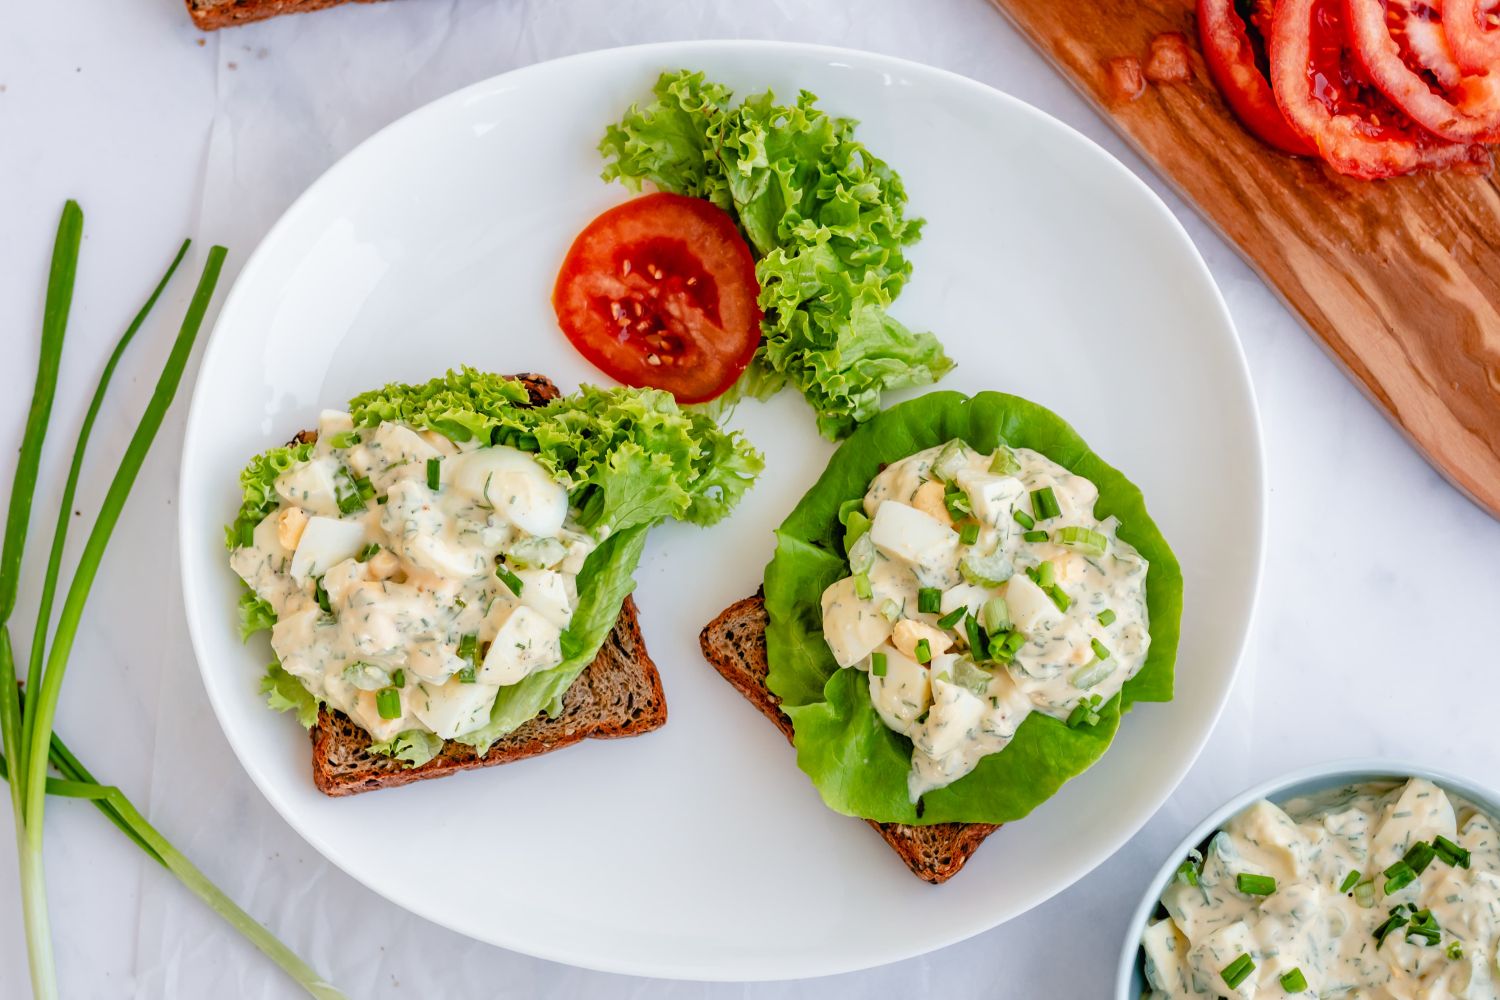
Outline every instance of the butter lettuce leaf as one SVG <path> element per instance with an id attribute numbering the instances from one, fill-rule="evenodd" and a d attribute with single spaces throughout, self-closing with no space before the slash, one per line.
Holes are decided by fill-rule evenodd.
<path id="1" fill-rule="evenodd" d="M 954 821 L 1000 823 L 1022 818 L 1106 752 L 1123 714 L 1138 702 L 1171 701 L 1182 604 L 1182 576 L 1177 560 L 1148 513 L 1141 493 L 1124 475 L 1101 459 L 1065 421 L 1044 407 L 1010 395 L 985 391 L 971 398 L 954 392 L 935 392 L 889 409 L 857 430 L 835 453 L 827 468 L 778 529 L 776 553 L 765 574 L 769 684 L 794 724 L 798 762 L 830 807 L 842 813 L 885 822 L 924 824 Z M 1041 713 L 1029 715 L 1004 751 L 984 757 L 972 773 L 922 797 L 920 812 L 907 796 L 911 741 L 884 726 L 871 704 L 865 674 L 837 667 L 821 633 L 821 593 L 828 585 L 849 573 L 841 542 L 840 503 L 862 496 L 882 466 L 956 437 L 985 453 L 1000 445 L 1033 449 L 1098 485 L 1097 515 L 1120 518 L 1119 534 L 1148 560 L 1147 590 L 1151 643 L 1146 663 L 1115 698 L 1101 707 L 1099 724 L 1074 728 Z"/>
<path id="2" fill-rule="evenodd" d="M 277 712 L 294 711 L 299 723 L 305 728 L 311 728 L 318 718 L 319 702 L 303 685 L 300 680 L 285 671 L 279 662 L 272 662 L 268 667 L 259 687 L 266 698 L 268 706 Z"/>
<path id="3" fill-rule="evenodd" d="M 909 330 L 887 313 L 912 273 L 905 249 L 920 239 L 922 220 L 906 216 L 907 196 L 899 175 L 854 137 L 857 122 L 819 110 L 815 96 L 803 90 L 793 105 L 778 105 L 770 91 L 734 104 L 729 89 L 685 70 L 661 75 L 654 89 L 655 100 L 644 108 L 634 106 L 605 135 L 599 148 L 607 161 L 603 176 L 638 191 L 648 182 L 663 190 L 709 200 L 735 217 L 757 258 L 764 336 L 751 367 L 731 391 L 731 400 L 748 396 L 764 398 L 790 382 L 815 409 L 820 432 L 836 440 L 878 412 L 882 391 L 936 382 L 954 366 L 934 336 Z"/>

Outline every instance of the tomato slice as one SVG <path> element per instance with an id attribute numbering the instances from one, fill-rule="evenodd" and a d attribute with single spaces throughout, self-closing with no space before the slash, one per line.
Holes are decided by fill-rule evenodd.
<path id="1" fill-rule="evenodd" d="M 1444 0 L 1441 13 L 1442 27 L 1456 62 L 1463 70 L 1470 72 L 1500 72 L 1500 0 Z"/>
<path id="2" fill-rule="evenodd" d="M 1398 107 L 1418 125 L 1454 142 L 1488 142 L 1500 137 L 1500 76 L 1485 74 L 1461 75 L 1450 88 L 1440 84 L 1436 73 L 1423 65 L 1422 56 L 1442 62 L 1443 53 L 1433 49 L 1428 32 L 1418 31 L 1419 44 L 1415 46 L 1407 27 L 1437 22 L 1438 15 L 1419 0 L 1345 0 L 1351 39 L 1366 76 Z"/>
<path id="3" fill-rule="evenodd" d="M 1277 104 L 1266 74 L 1266 53 L 1263 32 L 1270 21 L 1271 0 L 1252 0 L 1253 8 L 1250 18 L 1241 17 L 1234 0 L 1197 0 L 1197 18 L 1201 44 L 1210 76 L 1238 118 L 1253 135 L 1274 148 L 1293 155 L 1316 155 L 1317 149 L 1289 125 Z"/>
<path id="4" fill-rule="evenodd" d="M 722 394 L 744 371 L 760 342 L 762 313 L 757 303 L 759 292 L 751 251 L 729 214 L 702 199 L 658 192 L 613 207 L 595 219 L 576 238 L 563 263 L 554 288 L 553 303 L 560 326 L 575 348 L 604 373 L 629 386 L 667 389 L 682 403 L 704 402 Z"/>
<path id="5" fill-rule="evenodd" d="M 1415 124 L 1370 82 L 1348 36 L 1346 0 L 1277 0 L 1270 35 L 1270 78 L 1276 99 L 1291 127 L 1316 146 L 1321 156 L 1338 172 L 1368 180 L 1407 174 L 1418 170 L 1455 166 L 1483 169 L 1490 161 L 1484 147 L 1450 142 Z"/>

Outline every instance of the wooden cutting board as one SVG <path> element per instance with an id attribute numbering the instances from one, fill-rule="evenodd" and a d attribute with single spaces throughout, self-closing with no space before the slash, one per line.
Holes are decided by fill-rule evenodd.
<path id="1" fill-rule="evenodd" d="M 1239 125 L 1205 73 L 1190 0 L 1106 0 L 1082 5 L 1046 0 L 993 0 L 1140 153 L 1226 237 L 1318 338 L 1328 352 L 1446 478 L 1494 516 L 1500 517 L 1500 189 L 1495 178 L 1451 174 L 1364 183 L 1339 177 L 1316 162 L 1284 156 L 1257 142 Z M 1144 66 L 1151 40 L 1162 32 L 1181 32 L 1191 41 L 1193 78 L 1183 84 L 1151 85 L 1135 100 L 1117 98 L 1105 75 L 1108 59 L 1134 55 Z"/>

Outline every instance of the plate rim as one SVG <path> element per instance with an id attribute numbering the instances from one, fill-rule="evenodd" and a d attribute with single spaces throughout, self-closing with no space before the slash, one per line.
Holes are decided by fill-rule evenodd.
<path id="1" fill-rule="evenodd" d="M 283 210 L 247 258 L 217 313 L 198 366 L 186 419 L 179 471 L 178 559 L 185 615 L 198 672 L 220 730 L 243 771 L 283 821 L 327 861 L 366 888 L 404 910 L 472 940 L 554 962 L 614 974 L 706 982 L 756 982 L 825 977 L 879 967 L 946 948 L 1021 916 L 1081 881 L 1134 837 L 1175 791 L 1201 755 L 1238 683 L 1259 606 L 1269 520 L 1264 428 L 1244 346 L 1223 295 L 1196 243 L 1163 198 L 1115 155 L 1075 127 L 998 88 L 947 69 L 885 53 L 822 44 L 761 39 L 708 39 L 657 42 L 592 49 L 529 64 L 475 81 L 410 110 L 370 134 L 334 161 Z M 801 955 L 719 961 L 712 969 L 654 959 L 623 961 L 581 954 L 561 944 L 549 946 L 479 933 L 456 923 L 422 902 L 370 883 L 346 866 L 333 846 L 304 827 L 270 778 L 246 760 L 254 757 L 225 723 L 226 706 L 208 676 L 198 622 L 207 620 L 198 595 L 190 586 L 190 549 L 203 543 L 189 532 L 189 484 L 197 481 L 194 462 L 206 404 L 201 375 L 224 342 L 220 329 L 283 234 L 363 152 L 413 120 L 464 104 L 469 97 L 511 85 L 557 66 L 618 58 L 667 61 L 727 51 L 816 60 L 874 63 L 999 102 L 1044 128 L 1062 131 L 1151 204 L 1186 250 L 1228 337 L 1228 358 L 1246 401 L 1251 462 L 1249 498 L 1254 503 L 1254 556 L 1248 572 L 1248 597 L 1231 664 L 1210 720 L 1187 753 L 1169 769 L 1158 800 L 1136 808 L 1097 851 L 1064 864 L 1057 885 L 1013 912 L 991 919 L 988 915 L 961 931 L 933 935 L 901 951 L 851 955 L 830 961 Z"/>

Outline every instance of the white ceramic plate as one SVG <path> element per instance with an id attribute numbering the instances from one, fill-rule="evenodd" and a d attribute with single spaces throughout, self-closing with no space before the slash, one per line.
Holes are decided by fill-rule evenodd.
<path id="1" fill-rule="evenodd" d="M 853 970 L 923 953 L 1011 919 L 1076 881 L 1119 847 L 1158 808 L 1196 757 L 1229 692 L 1254 602 L 1263 538 L 1262 458 L 1251 386 L 1230 319 L 1201 259 L 1166 207 L 1118 162 L 1062 124 L 1006 95 L 938 70 L 871 54 L 802 46 L 737 42 L 676 44 L 600 52 L 526 68 L 459 91 L 389 126 L 332 168 L 280 220 L 245 267 L 223 308 L 201 366 L 183 455 L 181 518 L 185 604 L 205 684 L 226 735 L 249 775 L 284 818 L 338 867 L 403 907 L 481 940 L 571 964 L 634 974 L 703 979 L 788 979 Z M 390 380 L 421 381 L 453 365 L 548 373 L 565 388 L 598 378 L 558 333 L 548 300 L 557 264 L 579 228 L 626 193 L 599 180 L 598 138 L 630 102 L 644 99 L 661 69 L 698 67 L 744 94 L 769 85 L 786 98 L 807 87 L 832 111 L 861 119 L 860 137 L 901 172 L 927 233 L 913 254 L 916 276 L 894 311 L 911 326 L 937 330 L 959 364 L 945 388 L 1010 390 L 1054 408 L 1140 486 L 1182 563 L 1188 588 L 1175 703 L 1139 707 L 1104 761 L 1026 819 L 993 835 L 959 878 L 939 890 L 917 881 L 864 824 L 825 810 L 782 738 L 701 660 L 696 635 L 727 604 L 754 591 L 772 550 L 772 530 L 817 476 L 831 451 L 796 394 L 741 406 L 734 418 L 767 453 L 768 471 L 734 518 L 708 531 L 673 524 L 654 531 L 636 578 L 644 630 L 670 701 L 671 723 L 645 738 L 585 745 L 523 763 L 340 801 L 322 797 L 310 783 L 307 741 L 292 719 L 266 711 L 255 691 L 269 652 L 263 638 L 242 647 L 233 624 L 239 584 L 227 567 L 221 527 L 237 506 L 236 474 L 248 456 L 312 423 L 318 410 Z M 421 856 L 403 860 L 402 846 L 421 836 Z"/>

